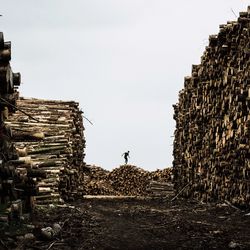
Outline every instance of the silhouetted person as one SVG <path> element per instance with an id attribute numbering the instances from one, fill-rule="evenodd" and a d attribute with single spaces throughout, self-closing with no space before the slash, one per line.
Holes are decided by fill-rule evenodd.
<path id="1" fill-rule="evenodd" d="M 126 152 L 121 155 L 124 156 L 125 162 L 126 165 L 128 162 L 128 158 L 130 158 L 129 153 L 131 152 L 129 151 Z"/>

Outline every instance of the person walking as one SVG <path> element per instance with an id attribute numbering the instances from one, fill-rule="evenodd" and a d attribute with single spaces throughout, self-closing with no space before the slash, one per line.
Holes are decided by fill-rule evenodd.
<path id="1" fill-rule="evenodd" d="M 131 152 L 129 151 L 126 152 L 121 155 L 124 156 L 125 161 L 125 165 L 127 165 L 128 161 L 128 158 L 130 158 L 129 153 Z"/>

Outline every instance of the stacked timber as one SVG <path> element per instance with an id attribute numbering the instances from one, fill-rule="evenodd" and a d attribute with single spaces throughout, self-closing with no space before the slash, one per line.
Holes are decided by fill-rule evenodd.
<path id="1" fill-rule="evenodd" d="M 15 111 L 16 100 L 18 97 L 18 87 L 21 81 L 20 73 L 13 73 L 10 65 L 11 55 L 11 42 L 5 42 L 4 37 L 2 32 L 0 32 L 0 204 L 0 222 L 8 223 L 8 222 L 20 220 L 21 216 L 23 210 L 29 210 L 32 204 L 31 200 L 31 196 L 35 194 L 37 189 L 36 184 L 28 174 L 22 175 L 17 171 L 16 167 L 19 162 L 18 155 L 13 144 L 11 127 L 7 125 L 6 121 L 11 114 Z"/>
<path id="2" fill-rule="evenodd" d="M 91 195 L 118 195 L 120 194 L 116 191 L 115 191 L 111 184 L 110 180 L 108 179 L 109 171 L 106 170 L 98 166 L 92 165 L 87 165 L 84 169 L 84 181 L 83 185 L 84 189 L 84 194 Z"/>
<path id="3" fill-rule="evenodd" d="M 154 171 L 150 172 L 151 179 L 155 181 L 164 182 L 171 182 L 172 180 L 172 168 L 166 168 L 162 169 L 158 169 Z"/>
<path id="4" fill-rule="evenodd" d="M 192 66 L 192 75 L 185 78 L 184 88 L 179 94 L 179 102 L 174 106 L 176 125 L 174 144 L 174 160 L 173 165 L 175 188 L 186 197 L 193 197 L 204 201 L 227 200 L 234 204 L 250 206 L 250 6 L 247 11 L 240 13 L 238 20 L 220 26 L 218 35 L 209 36 L 209 43 L 201 59 L 201 64 Z"/>
<path id="5" fill-rule="evenodd" d="M 87 195 L 101 195 L 124 196 L 164 196 L 169 195 L 169 193 L 173 188 L 171 182 L 171 176 L 172 172 L 170 168 L 163 169 L 150 172 L 137 167 L 132 165 L 123 165 L 119 167 L 114 169 L 110 172 L 100 167 L 93 165 L 87 165 L 84 169 L 84 180 L 83 184 L 84 188 L 84 193 Z"/>
<path id="6" fill-rule="evenodd" d="M 72 200 L 77 196 L 83 194 L 83 188 L 81 184 L 83 181 L 83 176 L 82 172 L 84 155 L 85 142 L 83 134 L 84 129 L 82 119 L 82 112 L 79 110 L 78 103 L 71 101 L 59 101 L 21 98 L 17 102 L 18 111 L 9 118 L 7 124 L 11 126 L 13 133 L 13 140 L 20 157 L 19 160 L 23 163 L 16 168 L 20 174 L 26 175 L 28 174 L 32 176 L 33 171 L 39 176 L 34 176 L 34 179 L 37 183 L 38 189 L 38 193 L 34 198 L 36 204 L 42 204 L 58 202 L 61 198 L 65 200 Z"/>
<path id="7" fill-rule="evenodd" d="M 107 179 L 108 175 L 110 172 L 107 170 L 106 170 L 101 167 L 94 165 L 86 165 L 84 169 L 85 176 L 86 174 L 85 180 L 102 180 Z"/>
<path id="8" fill-rule="evenodd" d="M 131 165 L 122 165 L 109 173 L 108 177 L 111 182 L 112 187 L 121 194 L 124 195 L 130 195 L 134 196 L 134 195 L 138 196 L 138 195 L 142 196 L 147 194 L 147 188 L 149 184 L 150 180 L 150 177 L 149 172 L 135 166 Z"/>
<path id="9" fill-rule="evenodd" d="M 149 185 L 147 189 L 149 195 L 155 197 L 163 197 L 170 196 L 174 194 L 174 190 L 172 180 L 172 168 L 166 168 L 164 169 L 158 169 L 154 171 L 150 172 L 150 181 Z"/>
<path id="10" fill-rule="evenodd" d="M 149 195 L 155 197 L 163 197 L 172 196 L 174 193 L 174 185 L 170 182 L 150 181 L 149 185 L 147 189 Z"/>

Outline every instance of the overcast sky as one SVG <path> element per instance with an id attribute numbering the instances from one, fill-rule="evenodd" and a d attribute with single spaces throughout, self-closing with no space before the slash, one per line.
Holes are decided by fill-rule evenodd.
<path id="1" fill-rule="evenodd" d="M 71 100 L 78 101 L 85 115 L 93 122 L 94 126 L 85 121 L 85 136 L 87 141 L 86 156 L 85 161 L 90 164 L 95 164 L 111 170 L 123 163 L 122 153 L 130 149 L 130 163 L 149 170 L 161 169 L 172 165 L 172 148 L 175 123 L 173 119 L 173 111 L 172 104 L 177 103 L 178 93 L 183 87 L 184 77 L 191 74 L 191 64 L 198 64 L 208 41 L 209 35 L 218 33 L 219 25 L 231 20 L 235 20 L 240 11 L 246 11 L 250 1 L 240 0 L 120 0 L 0 0 L 0 15 L 0 30 L 4 32 L 5 40 L 12 40 L 12 67 L 15 72 L 22 72 L 22 84 L 20 90 L 22 96 L 50 99 Z"/>

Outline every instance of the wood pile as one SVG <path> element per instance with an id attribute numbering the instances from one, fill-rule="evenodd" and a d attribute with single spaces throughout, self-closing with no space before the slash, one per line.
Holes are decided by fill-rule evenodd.
<path id="1" fill-rule="evenodd" d="M 149 185 L 150 177 L 148 172 L 142 169 L 132 165 L 123 165 L 111 171 L 108 177 L 111 182 L 112 187 L 117 191 L 123 195 L 133 195 L 131 196 L 138 195 L 146 195 L 147 193 L 147 186 Z"/>
<path id="2" fill-rule="evenodd" d="M 147 189 L 147 193 L 148 192 L 150 196 L 157 197 L 165 197 L 174 195 L 174 187 L 172 183 L 170 182 L 164 182 L 154 181 L 150 181 L 149 185 Z"/>
<path id="3" fill-rule="evenodd" d="M 158 169 L 155 171 L 150 172 L 150 180 L 151 180 L 147 189 L 149 195 L 155 197 L 164 197 L 169 196 L 174 194 L 174 190 L 172 182 L 172 168 L 166 168 L 164 169 Z"/>
<path id="4" fill-rule="evenodd" d="M 38 188 L 38 192 L 34 199 L 36 204 L 44 204 L 58 202 L 61 198 L 65 200 L 73 200 L 75 197 L 83 194 L 83 186 L 82 188 L 83 176 L 82 171 L 83 165 L 85 142 L 83 134 L 84 129 L 82 119 L 82 112 L 79 110 L 78 103 L 71 101 L 71 102 L 34 99 L 28 99 L 21 98 L 17 102 L 18 111 L 9 118 L 7 124 L 12 127 L 13 135 L 13 140 L 19 155 L 17 170 L 21 175 L 33 177 L 33 179 L 37 184 Z"/>
<path id="5" fill-rule="evenodd" d="M 209 36 L 209 43 L 201 59 L 201 64 L 192 66 L 192 75 L 185 78 L 184 89 L 180 91 L 178 104 L 174 105 L 176 125 L 174 144 L 174 159 L 173 166 L 175 187 L 183 196 L 196 198 L 203 201 L 226 200 L 234 204 L 250 206 L 250 201 L 250 6 L 247 12 L 240 12 L 238 20 L 220 26 L 218 35 Z"/>
<path id="6" fill-rule="evenodd" d="M 116 195 L 118 196 L 122 194 L 121 193 L 116 191 L 112 186 L 109 180 L 105 179 L 101 180 L 95 180 L 85 181 L 86 185 L 84 187 L 85 192 L 83 193 L 90 195 L 108 195 L 106 196 L 113 195 L 111 196 Z"/>
<path id="7" fill-rule="evenodd" d="M 163 169 L 158 169 L 154 171 L 150 172 L 151 179 L 155 181 L 164 182 L 168 182 L 166 181 L 171 182 L 172 180 L 172 168 L 167 168 Z"/>
<path id="8" fill-rule="evenodd" d="M 109 171 L 106 170 L 100 167 L 93 165 L 92 166 L 88 165 L 84 168 L 84 183 L 83 181 L 84 194 L 93 195 L 119 195 L 119 192 L 115 191 L 111 184 L 110 180 L 108 179 Z"/>
<path id="9" fill-rule="evenodd" d="M 101 167 L 94 165 L 86 165 L 84 169 L 85 177 L 85 179 L 86 181 L 91 180 L 100 180 L 107 179 L 108 174 L 109 176 L 110 171 L 106 170 Z"/>
<path id="10" fill-rule="evenodd" d="M 135 166 L 129 165 L 123 165 L 117 168 L 116 168 L 110 172 L 99 167 L 95 166 L 87 166 L 85 169 L 84 185 L 85 195 L 102 195 L 125 196 L 146 196 L 150 195 L 157 196 L 163 196 L 168 192 L 161 192 L 164 191 L 169 191 L 169 187 L 167 188 L 168 185 L 171 181 L 171 169 L 167 168 L 162 170 L 157 170 L 152 172 L 146 171 L 142 169 Z M 158 184 L 158 185 L 154 190 L 154 186 Z"/>
<path id="11" fill-rule="evenodd" d="M 18 86 L 20 85 L 21 79 L 20 73 L 13 73 L 10 65 L 11 55 L 11 42 L 5 42 L 4 37 L 2 32 L 0 32 L 0 204 L 0 221 L 7 223 L 11 221 L 20 219 L 21 213 L 23 209 L 29 209 L 31 204 L 30 199 L 31 194 L 36 192 L 36 187 L 29 176 L 21 176 L 16 169 L 16 165 L 15 162 L 18 161 L 18 156 L 12 141 L 12 129 L 6 124 L 6 120 L 15 110 L 16 100 L 18 97 Z"/>

